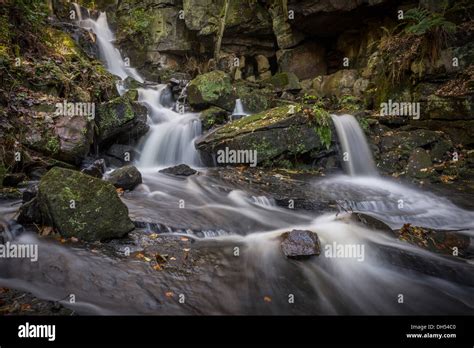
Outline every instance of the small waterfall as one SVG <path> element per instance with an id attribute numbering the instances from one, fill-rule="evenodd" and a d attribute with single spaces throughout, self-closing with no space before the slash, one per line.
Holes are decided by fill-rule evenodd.
<path id="1" fill-rule="evenodd" d="M 149 88 L 139 88 L 139 102 L 146 106 L 148 110 L 148 122 L 150 126 L 150 130 L 141 145 L 142 150 L 138 165 L 142 167 L 157 167 L 184 163 L 191 165 L 200 165 L 199 154 L 194 146 L 194 139 L 201 134 L 201 123 L 197 113 L 179 113 L 172 110 L 175 105 L 171 93 L 165 84 Z M 130 77 L 139 82 L 144 83 L 143 79 L 134 68 L 129 67 L 123 60 L 119 50 L 114 45 L 115 37 L 108 24 L 106 13 L 102 11 L 96 21 L 90 18 L 77 22 L 82 27 L 91 30 L 96 34 L 101 57 L 109 71 L 122 79 L 117 84 L 118 91 L 122 95 L 127 89 L 123 85 L 123 80 Z M 80 12 L 80 7 L 76 4 L 77 8 Z"/>
<path id="2" fill-rule="evenodd" d="M 139 89 L 139 101 L 147 107 L 149 112 L 149 118 L 150 130 L 148 134 L 142 142 L 142 150 L 138 165 L 142 167 L 166 166 L 184 163 L 191 165 L 200 165 L 198 150 L 195 149 L 194 142 L 195 138 L 201 134 L 201 123 L 197 113 L 187 113 L 181 114 L 163 106 L 164 99 L 166 99 L 167 85 L 159 85 L 157 89 L 147 88 Z"/>
<path id="3" fill-rule="evenodd" d="M 339 141 L 341 145 L 345 158 L 347 155 L 347 160 L 343 160 L 344 165 L 350 176 L 376 176 L 378 173 L 373 160 L 372 155 L 364 134 L 357 121 L 352 115 L 345 114 L 340 116 L 332 115 L 332 119 L 335 126 Z"/>
<path id="4" fill-rule="evenodd" d="M 78 24 L 84 28 L 93 31 L 97 38 L 97 43 L 99 47 L 100 57 L 106 66 L 108 71 L 124 80 L 128 77 L 130 77 L 143 84 L 143 79 L 134 68 L 129 67 L 127 63 L 123 60 L 120 52 L 114 45 L 115 37 L 113 33 L 110 29 L 107 20 L 107 16 L 105 12 L 101 12 L 96 21 L 90 18 L 81 21 L 82 16 L 78 17 L 80 18 Z M 121 85 L 122 84 L 118 84 L 118 89 L 121 94 L 125 91 Z M 77 11 L 80 13 L 80 7 Z"/>
<path id="5" fill-rule="evenodd" d="M 244 109 L 241 99 L 236 99 L 235 106 L 233 112 L 231 116 L 231 119 L 236 119 L 247 116 L 249 114 L 245 112 Z"/>

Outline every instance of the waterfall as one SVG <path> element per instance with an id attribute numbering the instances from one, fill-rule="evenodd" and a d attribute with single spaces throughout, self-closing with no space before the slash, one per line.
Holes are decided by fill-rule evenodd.
<path id="1" fill-rule="evenodd" d="M 79 16 L 80 19 L 78 23 L 81 27 L 93 31 L 97 38 L 97 42 L 99 49 L 101 59 L 104 63 L 108 71 L 124 80 L 128 77 L 130 77 L 143 84 L 143 79 L 134 68 L 129 67 L 129 64 L 123 60 L 119 50 L 114 45 L 115 37 L 108 24 L 107 20 L 107 16 L 105 12 L 101 12 L 96 21 L 90 18 L 81 21 L 82 16 Z M 118 88 L 120 93 L 125 92 L 119 83 Z M 80 14 L 80 7 L 78 11 Z"/>
<path id="2" fill-rule="evenodd" d="M 231 119 L 237 119 L 248 115 L 244 110 L 243 105 L 241 99 L 236 99 L 235 106 L 233 112 L 231 116 Z"/>
<path id="3" fill-rule="evenodd" d="M 364 134 L 357 121 L 352 115 L 345 114 L 340 116 L 332 115 L 332 119 L 335 126 L 339 141 L 342 147 L 343 153 L 343 160 L 344 166 L 349 174 L 352 176 L 375 176 L 378 174 L 373 160 L 372 155 Z"/>
<path id="4" fill-rule="evenodd" d="M 163 106 L 165 93 L 167 90 L 167 85 L 159 85 L 157 89 L 149 88 L 143 88 L 139 89 L 139 101 L 148 108 L 149 116 L 150 131 L 142 142 L 142 150 L 138 165 L 142 167 L 166 166 L 184 163 L 192 165 L 200 165 L 199 155 L 194 146 L 194 141 L 201 133 L 201 123 L 197 113 L 187 113 L 181 114 L 176 112 L 169 108 Z"/>
<path id="5" fill-rule="evenodd" d="M 148 108 L 148 122 L 150 126 L 150 131 L 141 143 L 141 155 L 137 165 L 141 167 L 159 167 L 184 163 L 192 165 L 200 165 L 199 154 L 194 146 L 194 139 L 201 134 L 201 123 L 197 113 L 179 113 L 172 110 L 175 105 L 170 91 L 166 85 L 158 85 L 147 88 L 138 88 L 139 102 Z M 106 13 L 102 11 L 96 21 L 90 18 L 77 22 L 81 27 L 91 30 L 96 34 L 101 58 L 104 62 L 108 71 L 122 79 L 117 85 L 120 95 L 127 90 L 123 85 L 122 81 L 129 77 L 141 83 L 145 82 L 135 69 L 126 64 L 119 51 L 114 45 L 115 37 L 108 24 Z"/>

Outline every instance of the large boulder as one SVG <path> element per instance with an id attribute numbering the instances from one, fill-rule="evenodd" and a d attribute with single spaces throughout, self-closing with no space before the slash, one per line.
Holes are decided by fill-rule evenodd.
<path id="1" fill-rule="evenodd" d="M 122 96 L 113 99 L 99 106 L 97 112 L 96 123 L 98 130 L 98 139 L 99 143 L 109 143 L 115 141 L 130 141 L 130 139 L 136 139 L 145 134 L 149 128 L 147 124 L 147 112 L 146 108 L 137 102 L 137 90 L 130 90 Z"/>
<path id="2" fill-rule="evenodd" d="M 211 106 L 215 106 L 228 111 L 232 112 L 234 108 L 236 99 L 240 98 L 246 111 L 250 113 L 260 112 L 270 107 L 273 96 L 273 91 L 269 88 L 265 86 L 261 88 L 258 85 L 243 81 L 235 82 L 232 86 L 230 76 L 222 71 L 217 70 L 204 74 L 200 75 L 191 81 L 187 89 L 189 102 L 191 106 L 199 109 L 203 109 Z M 296 83 L 294 79 L 290 79 L 290 87 L 300 88 L 296 77 Z M 281 82 L 283 86 L 289 86 L 288 78 L 285 81 Z"/>
<path id="3" fill-rule="evenodd" d="M 304 230 L 293 230 L 290 232 L 286 232 L 282 234 L 281 250 L 286 257 L 291 258 L 302 258 L 320 254 L 321 250 L 321 247 L 318 235 L 312 231 Z"/>
<path id="4" fill-rule="evenodd" d="M 142 178 L 141 174 L 135 166 L 130 165 L 119 168 L 115 170 L 108 176 L 107 181 L 108 181 L 118 188 L 121 188 L 125 190 L 132 190 L 138 185 L 142 183 Z"/>
<path id="5" fill-rule="evenodd" d="M 313 160 L 324 156 L 320 156 L 328 151 L 318 135 L 317 126 L 311 123 L 307 116 L 301 112 L 292 113 L 288 106 L 281 106 L 260 113 L 245 117 L 217 128 L 196 141 L 196 147 L 200 150 L 204 160 L 210 164 L 215 164 L 220 151 L 232 150 L 239 151 L 256 151 L 258 164 L 269 165 L 274 161 L 287 160 L 291 161 L 298 157 Z M 217 161 L 217 165 L 225 165 L 233 163 L 221 163 Z"/>
<path id="6" fill-rule="evenodd" d="M 128 209 L 121 201 L 113 185 L 88 175 L 76 171 L 55 167 L 43 176 L 39 184 L 37 200 L 43 221 L 52 226 L 64 237 L 76 237 L 88 241 L 95 241 L 122 237 L 132 230 L 134 226 L 128 215 Z"/>
<path id="7" fill-rule="evenodd" d="M 234 98 L 232 96 L 233 89 L 232 88 L 230 76 L 222 71 L 217 70 L 204 74 L 200 75 L 191 81 L 187 89 L 189 102 L 192 107 L 203 107 L 212 105 L 217 106 L 230 111 L 233 107 Z"/>
<path id="8" fill-rule="evenodd" d="M 327 70 L 325 53 L 325 48 L 315 42 L 311 42 L 289 49 L 281 50 L 277 52 L 277 60 L 280 71 L 293 73 L 301 80 L 309 79 L 321 75 L 325 75 Z"/>
<path id="9" fill-rule="evenodd" d="M 275 89 L 283 91 L 297 91 L 302 89 L 301 85 L 298 78 L 294 73 L 290 72 L 281 72 L 262 82 L 272 85 Z"/>

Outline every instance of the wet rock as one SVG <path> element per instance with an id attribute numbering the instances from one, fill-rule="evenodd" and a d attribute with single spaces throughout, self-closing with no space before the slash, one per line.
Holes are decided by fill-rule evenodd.
<path id="1" fill-rule="evenodd" d="M 387 224 L 372 216 L 364 213 L 354 212 L 350 214 L 350 219 L 358 223 L 362 223 L 362 224 L 370 229 L 375 230 L 381 231 L 391 234 L 389 235 L 393 235 L 393 231 Z"/>
<path id="2" fill-rule="evenodd" d="M 321 251 L 321 247 L 318 235 L 312 231 L 302 230 L 292 230 L 291 232 L 287 232 L 282 234 L 281 248 L 284 255 L 289 258 L 299 258 L 306 257 L 314 255 L 319 255 Z"/>
<path id="3" fill-rule="evenodd" d="M 34 224 L 32 223 L 41 224 L 44 222 L 43 221 L 37 197 L 36 196 L 29 200 L 23 203 L 19 210 L 19 214 L 17 218 L 17 222 L 21 224 Z"/>
<path id="4" fill-rule="evenodd" d="M 204 131 L 208 130 L 213 127 L 213 126 L 218 125 L 225 123 L 228 119 L 228 117 L 229 113 L 225 110 L 218 107 L 210 107 L 200 113 L 200 117 L 202 126 L 202 128 Z"/>
<path id="5" fill-rule="evenodd" d="M 396 232 L 399 239 L 428 250 L 446 255 L 459 256 L 463 257 L 469 248 L 470 242 L 470 237 L 456 232 L 444 231 L 439 231 L 418 226 L 413 226 L 410 224 L 404 224 L 402 228 Z"/>
<path id="6" fill-rule="evenodd" d="M 32 183 L 34 184 L 30 184 L 23 192 L 22 197 L 22 202 L 24 203 L 28 202 L 37 196 L 38 190 L 38 184 L 36 183 Z"/>
<path id="7" fill-rule="evenodd" d="M 130 145 L 118 144 L 114 144 L 107 149 L 105 158 L 108 165 L 119 167 L 129 164 L 135 159 L 138 158 L 137 153 L 134 147 Z"/>
<path id="8" fill-rule="evenodd" d="M 21 198 L 21 192 L 17 188 L 9 187 L 2 187 L 4 188 L 0 188 L 0 200 L 15 200 Z"/>
<path id="9" fill-rule="evenodd" d="M 11 174 L 6 174 L 3 179 L 3 186 L 15 187 L 19 184 L 26 179 L 26 175 L 23 173 L 9 173 Z"/>
<path id="10" fill-rule="evenodd" d="M 179 176 L 188 176 L 193 175 L 197 173 L 198 172 L 185 164 L 181 164 L 176 166 L 163 169 L 159 171 L 161 173 Z"/>
<path id="11" fill-rule="evenodd" d="M 88 241 L 94 241 L 122 237 L 132 230 L 134 226 L 128 215 L 128 209 L 121 201 L 113 185 L 104 181 L 76 171 L 54 167 L 40 180 L 37 199 L 43 222 L 53 227 L 65 238 L 74 237 Z"/>
<path id="12" fill-rule="evenodd" d="M 103 159 L 98 159 L 81 170 L 82 173 L 98 178 L 102 178 L 103 174 L 105 173 L 106 167 L 105 160 Z"/>
<path id="13" fill-rule="evenodd" d="M 149 127 L 147 124 L 147 112 L 146 108 L 135 101 L 137 97 L 137 91 L 131 90 L 122 96 L 111 100 L 106 103 L 100 105 L 97 109 L 96 123 L 98 130 L 98 135 L 97 139 L 99 143 L 109 143 L 115 141 L 129 141 L 132 139 L 137 139 L 148 131 Z"/>
<path id="14" fill-rule="evenodd" d="M 141 174 L 135 166 L 129 165 L 114 170 L 107 178 L 107 181 L 113 184 L 115 187 L 124 189 L 125 190 L 132 190 L 138 185 L 142 183 L 142 178 Z"/>
<path id="15" fill-rule="evenodd" d="M 289 72 L 293 73 L 301 80 L 313 78 L 319 75 L 325 75 L 327 70 L 325 55 L 325 48 L 314 42 L 303 44 L 291 49 L 281 50 L 276 53 L 279 69 L 283 72 Z M 311 61 L 311 65 L 307 63 Z"/>
<path id="16" fill-rule="evenodd" d="M 268 79 L 262 82 L 270 84 L 275 88 L 279 90 L 286 91 L 296 91 L 301 90 L 301 86 L 298 77 L 294 73 L 288 72 L 284 72 L 273 75 L 270 79 Z"/>
<path id="17" fill-rule="evenodd" d="M 425 150 L 421 148 L 416 148 L 412 153 L 408 161 L 407 169 L 407 173 L 410 177 L 419 178 L 424 178 L 428 177 L 431 173 L 430 166 L 431 168 L 432 164 L 430 156 Z"/>

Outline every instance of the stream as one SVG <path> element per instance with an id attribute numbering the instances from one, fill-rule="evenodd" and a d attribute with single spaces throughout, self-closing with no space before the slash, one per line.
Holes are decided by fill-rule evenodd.
<path id="1" fill-rule="evenodd" d="M 0 286 L 27 291 L 40 298 L 58 302 L 80 314 L 153 314 L 168 315 L 225 314 L 332 315 L 471 314 L 474 309 L 474 266 L 473 261 L 437 254 L 399 240 L 394 236 L 352 221 L 350 211 L 363 212 L 397 230 L 406 223 L 441 230 L 458 230 L 472 239 L 474 235 L 474 213 L 458 206 L 449 199 L 378 175 L 363 133 L 351 115 L 333 116 L 343 151 L 357 159 L 352 167 L 346 169 L 349 175 L 337 175 L 305 179 L 314 195 L 339 204 L 343 209 L 328 211 L 292 210 L 277 205 L 271 195 L 256 195 L 212 174 L 213 168 L 203 168 L 193 142 L 202 132 L 197 113 L 177 113 L 169 103 L 164 84 L 139 89 L 139 101 L 147 107 L 150 130 L 138 144 L 140 156 L 135 164 L 142 174 L 143 184 L 121 197 L 129 209 L 132 220 L 140 223 L 129 237 L 104 243 L 71 244 L 40 237 L 14 222 L 19 201 L 0 202 L 1 223 L 12 243 L 38 244 L 39 258 L 36 263 L 26 259 L 7 259 L 0 262 Z M 102 12 L 97 20 L 80 18 L 80 25 L 93 31 L 97 36 L 102 59 L 108 70 L 123 79 L 129 77 L 144 82 L 135 70 L 125 66 L 119 52 L 113 45 L 113 34 L 108 26 L 106 15 Z M 285 258 L 280 249 L 280 234 L 294 229 L 315 231 L 321 242 L 321 255 L 302 260 Z M 188 164 L 200 173 L 187 177 L 176 177 L 159 173 L 160 169 L 183 163 Z M 334 257 L 324 252 L 337 245 L 355 245 L 362 252 L 355 257 Z M 167 255 L 167 267 L 157 271 L 147 262 L 134 256 L 138 253 Z M 68 301 L 72 293 L 76 303 Z"/>

